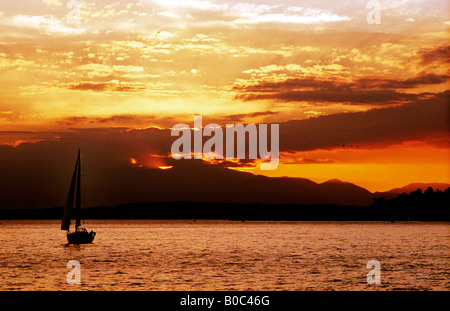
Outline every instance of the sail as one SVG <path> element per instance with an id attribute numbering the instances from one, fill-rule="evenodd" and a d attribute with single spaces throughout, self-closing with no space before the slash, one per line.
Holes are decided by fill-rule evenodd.
<path id="1" fill-rule="evenodd" d="M 61 226 L 61 230 L 69 230 L 71 222 L 70 220 L 71 216 L 71 212 L 73 204 L 74 195 L 75 189 L 75 182 L 77 178 L 77 174 L 79 163 L 79 154 L 78 156 L 74 171 L 70 186 L 68 195 L 66 203 L 63 214 Z"/>
<path id="2" fill-rule="evenodd" d="M 80 220 L 81 206 L 81 165 L 80 150 L 78 150 L 78 158 L 77 163 L 78 161 L 77 180 L 76 199 L 76 207 L 75 212 L 76 224 L 76 228 L 78 228 L 81 224 Z"/>

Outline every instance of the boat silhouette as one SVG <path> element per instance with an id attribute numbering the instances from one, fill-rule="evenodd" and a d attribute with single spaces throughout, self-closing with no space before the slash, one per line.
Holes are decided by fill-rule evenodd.
<path id="1" fill-rule="evenodd" d="M 61 225 L 61 230 L 67 231 L 67 238 L 69 244 L 83 244 L 92 243 L 96 234 L 94 231 L 88 232 L 85 228 L 81 227 L 81 221 L 80 217 L 81 207 L 81 163 L 80 150 L 78 150 L 78 155 L 74 171 L 70 185 L 69 191 L 66 203 L 63 214 Z M 74 216 L 76 220 L 75 227 L 75 231 L 70 232 L 71 218 Z M 74 195 L 75 197 L 75 208 L 73 208 Z"/>

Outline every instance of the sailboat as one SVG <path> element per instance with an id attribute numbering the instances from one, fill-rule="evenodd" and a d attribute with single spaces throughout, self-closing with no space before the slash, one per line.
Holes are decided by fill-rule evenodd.
<path id="1" fill-rule="evenodd" d="M 96 234 L 93 230 L 89 232 L 84 228 L 81 227 L 80 215 L 81 203 L 81 179 L 80 181 L 81 173 L 81 165 L 80 150 L 78 150 L 78 155 L 74 171 L 70 185 L 69 191 L 66 203 L 63 214 L 61 225 L 61 230 L 67 231 L 67 238 L 69 244 L 83 244 L 92 243 Z M 74 214 L 76 220 L 75 227 L 75 231 L 70 232 L 71 218 Z M 75 202 L 75 210 L 73 207 L 74 196 L 76 193 Z"/>

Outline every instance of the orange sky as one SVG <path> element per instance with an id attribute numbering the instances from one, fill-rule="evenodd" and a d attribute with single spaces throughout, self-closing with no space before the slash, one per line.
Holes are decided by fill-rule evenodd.
<path id="1" fill-rule="evenodd" d="M 178 123 L 192 123 L 193 115 L 202 115 L 205 123 L 280 123 L 281 132 L 288 127 L 280 138 L 281 153 L 279 168 L 273 171 L 261 171 L 251 166 L 243 169 L 259 174 L 308 178 L 320 182 L 335 178 L 355 183 L 371 191 L 386 190 L 415 182 L 450 182 L 448 126 L 448 93 L 448 63 L 449 57 L 448 28 L 450 24 L 447 0 L 382 1 L 381 24 L 367 24 L 367 1 L 350 1 L 348 5 L 340 1 L 214 1 L 210 0 L 80 1 L 80 24 L 71 24 L 70 11 L 63 0 L 1 1 L 0 9 L 0 144 L 17 146 L 22 143 L 61 139 L 62 135 L 74 129 L 119 128 L 126 130 L 151 127 L 167 129 Z M 336 120 L 342 115 L 346 128 L 345 132 Z M 161 157 L 171 151 L 159 150 Z M 129 154 L 124 161 L 136 156 Z M 308 131 L 300 132 L 307 125 Z"/>

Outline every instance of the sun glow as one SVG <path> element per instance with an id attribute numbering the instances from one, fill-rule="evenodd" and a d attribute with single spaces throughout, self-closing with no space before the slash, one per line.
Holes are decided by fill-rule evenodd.
<path id="1" fill-rule="evenodd" d="M 129 159 L 131 164 L 134 165 L 138 164 L 138 160 L 134 158 L 131 158 Z"/>
<path id="2" fill-rule="evenodd" d="M 159 169 L 163 170 L 167 170 L 173 168 L 173 166 L 160 166 Z"/>

